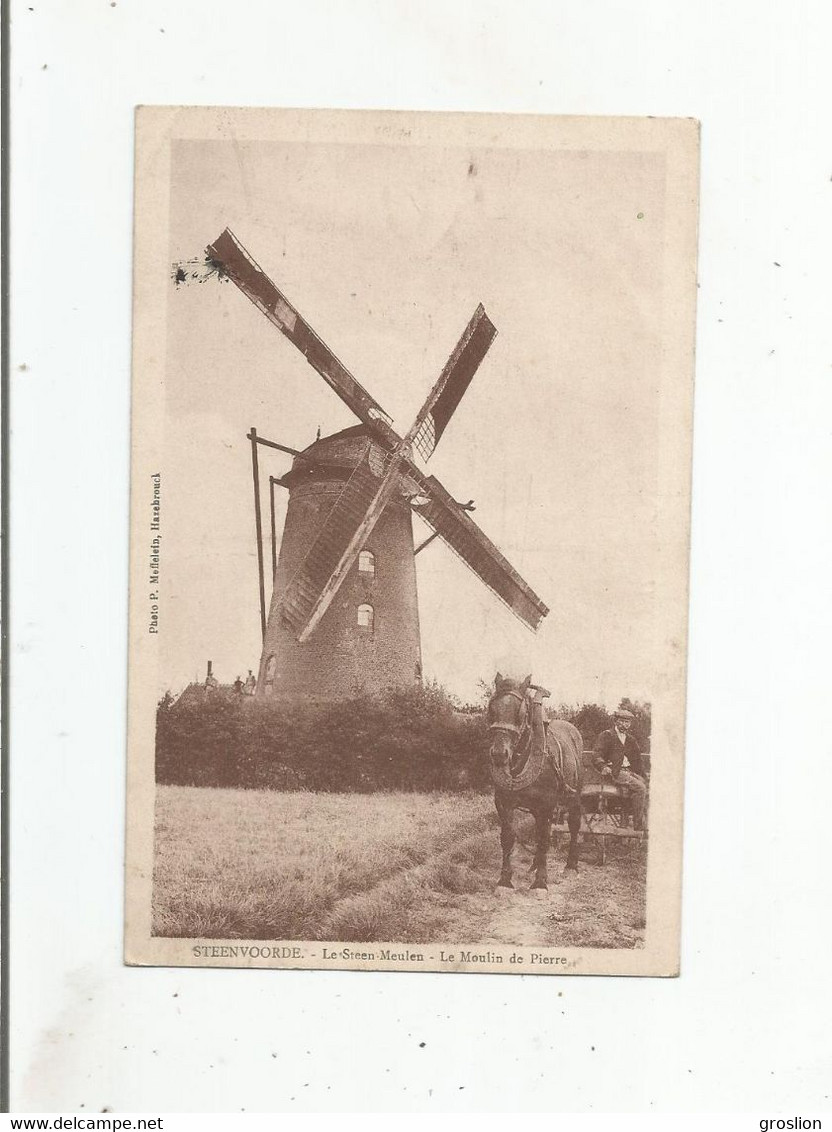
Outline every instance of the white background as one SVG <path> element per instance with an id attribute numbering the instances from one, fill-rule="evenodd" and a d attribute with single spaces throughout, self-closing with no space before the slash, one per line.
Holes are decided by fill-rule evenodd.
<path id="1" fill-rule="evenodd" d="M 13 1109 L 45 1111 L 542 1110 L 828 1112 L 832 1093 L 830 998 L 832 744 L 829 721 L 832 542 L 830 538 L 832 106 L 829 8 L 823 0 L 576 2 L 282 2 L 36 0 L 12 4 L 13 114 L 12 569 L 12 1015 Z M 123 969 L 121 965 L 129 427 L 132 111 L 138 102 L 692 116 L 702 119 L 702 188 L 682 977 L 674 981 Z"/>

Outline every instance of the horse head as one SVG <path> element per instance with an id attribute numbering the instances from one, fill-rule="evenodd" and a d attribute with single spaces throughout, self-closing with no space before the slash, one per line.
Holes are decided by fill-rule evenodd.
<path id="1" fill-rule="evenodd" d="M 495 679 L 495 689 L 488 703 L 487 716 L 491 738 L 490 753 L 492 772 L 496 781 L 503 781 L 511 776 L 514 760 L 521 739 L 527 736 L 529 728 L 529 706 L 527 694 L 531 681 L 530 675 L 522 682 L 503 676 L 498 672 Z"/>

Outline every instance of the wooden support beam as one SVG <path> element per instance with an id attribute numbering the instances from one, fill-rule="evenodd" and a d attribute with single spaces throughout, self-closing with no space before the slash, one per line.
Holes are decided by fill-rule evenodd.
<path id="1" fill-rule="evenodd" d="M 416 555 L 425 548 L 435 539 L 438 537 L 438 532 L 434 532 L 429 536 L 421 543 L 415 548 L 414 552 L 414 556 Z"/>
<path id="2" fill-rule="evenodd" d="M 274 585 L 274 580 L 276 575 L 277 561 L 276 538 L 275 503 L 275 494 L 274 492 L 275 484 L 281 484 L 282 480 L 270 475 L 269 479 L 270 491 L 270 509 L 271 531 L 272 574 L 272 588 Z"/>
<path id="3" fill-rule="evenodd" d="M 257 435 L 256 431 L 253 427 L 250 432 L 246 434 L 248 439 L 259 444 L 281 451 L 294 456 L 300 456 L 302 453 L 298 450 L 281 444 Z"/>
<path id="4" fill-rule="evenodd" d="M 252 427 L 250 433 L 246 435 L 251 442 L 256 534 L 258 563 L 261 631 L 263 640 L 265 640 L 266 628 L 265 594 L 262 531 L 261 503 L 260 498 L 258 452 L 258 440 L 256 430 Z"/>

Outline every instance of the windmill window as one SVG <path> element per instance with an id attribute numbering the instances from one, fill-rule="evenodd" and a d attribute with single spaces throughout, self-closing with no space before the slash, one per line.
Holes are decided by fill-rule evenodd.
<path id="1" fill-rule="evenodd" d="M 359 554 L 358 564 L 359 572 L 370 578 L 375 577 L 375 557 L 373 553 L 363 549 Z"/>
<path id="2" fill-rule="evenodd" d="M 374 611 L 372 606 L 368 604 L 363 604 L 358 607 L 357 614 L 357 623 L 359 627 L 372 633 L 374 626 Z"/>
<path id="3" fill-rule="evenodd" d="M 275 655 L 272 654 L 268 659 L 265 672 L 265 684 L 267 688 L 271 688 L 273 686 L 277 663 Z"/>

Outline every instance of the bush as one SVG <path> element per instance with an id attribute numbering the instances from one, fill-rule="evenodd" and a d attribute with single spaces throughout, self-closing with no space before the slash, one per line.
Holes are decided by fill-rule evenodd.
<path id="1" fill-rule="evenodd" d="M 322 705 L 254 699 L 220 688 L 208 693 L 193 687 L 175 702 L 167 693 L 157 708 L 156 779 L 162 784 L 264 789 L 363 792 L 382 790 L 487 790 L 491 785 L 484 704 L 460 707 L 438 684 Z M 613 716 L 601 705 L 585 704 L 575 708 L 563 704 L 555 714 L 573 723 L 581 733 L 589 767 L 598 734 L 612 725 Z M 633 733 L 643 752 L 649 751 L 650 705 L 623 699 L 620 704 L 635 713 Z"/>
<path id="2" fill-rule="evenodd" d="M 163 784 L 325 791 L 368 792 L 379 790 L 445 790 L 486 789 L 490 784 L 487 753 L 487 728 L 482 714 L 459 713 L 453 700 L 438 686 L 392 691 L 384 695 L 322 705 L 257 700 L 219 689 L 207 694 L 195 688 L 173 703 L 167 695 L 157 707 L 156 778 Z"/>

